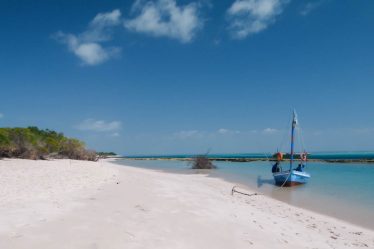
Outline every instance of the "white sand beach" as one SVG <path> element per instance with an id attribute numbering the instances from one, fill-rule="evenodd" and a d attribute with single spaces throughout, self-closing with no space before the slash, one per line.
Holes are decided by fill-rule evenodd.
<path id="1" fill-rule="evenodd" d="M 0 161 L 0 249 L 37 248 L 102 248 L 106 249 L 119 248 L 185 249 L 190 248 L 350 248 L 374 248 L 374 231 L 370 230 L 329 217 L 289 205 L 262 195 L 246 196 L 237 194 L 231 195 L 232 183 L 202 175 L 190 175 L 174 174 L 116 165 L 110 161 L 90 162 L 66 160 L 40 161 L 8 159 Z M 249 189 L 242 190 L 251 193 Z"/>

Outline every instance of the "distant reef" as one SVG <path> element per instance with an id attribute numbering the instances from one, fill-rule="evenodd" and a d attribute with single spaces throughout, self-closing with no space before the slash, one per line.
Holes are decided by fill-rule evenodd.
<path id="1" fill-rule="evenodd" d="M 211 161 L 215 161 L 234 162 L 243 162 L 266 161 L 276 161 L 276 159 L 271 157 L 270 158 L 264 157 L 255 157 L 257 158 L 249 157 L 251 158 L 241 157 L 236 158 L 234 157 L 209 157 L 210 162 Z M 374 159 L 368 158 L 346 159 L 335 159 L 315 158 L 311 158 L 307 160 L 310 162 L 317 162 L 340 163 L 373 163 L 374 165 Z M 163 160 L 167 161 L 171 160 L 182 161 L 193 161 L 193 157 L 164 157 L 166 156 L 158 157 L 136 157 L 127 156 L 123 157 L 119 157 L 124 159 L 139 160 Z M 283 161 L 289 161 L 289 158 L 284 158 Z"/>
<path id="2" fill-rule="evenodd" d="M 96 152 L 97 155 L 101 157 L 107 158 L 108 157 L 117 157 L 118 155 L 114 152 Z"/>
<path id="3" fill-rule="evenodd" d="M 34 160 L 41 159 L 63 158 L 81 160 L 86 160 L 95 161 L 100 157 L 95 151 L 86 149 L 84 142 L 74 138 L 68 138 L 62 133 L 47 129 L 40 129 L 37 127 L 32 126 L 25 128 L 0 128 L 0 158 L 11 158 L 34 159 Z"/>

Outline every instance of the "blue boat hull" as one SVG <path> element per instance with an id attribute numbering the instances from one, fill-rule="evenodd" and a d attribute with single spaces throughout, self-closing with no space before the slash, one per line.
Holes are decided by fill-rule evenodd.
<path id="1" fill-rule="evenodd" d="M 307 183 L 310 177 L 309 173 L 297 171 L 296 170 L 292 170 L 291 173 L 288 171 L 278 172 L 273 174 L 275 182 L 276 185 L 281 186 L 293 186 Z"/>

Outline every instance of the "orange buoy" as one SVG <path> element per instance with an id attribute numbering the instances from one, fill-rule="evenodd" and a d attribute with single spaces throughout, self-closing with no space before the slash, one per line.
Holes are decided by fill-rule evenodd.
<path id="1" fill-rule="evenodd" d="M 280 152 L 276 153 L 277 162 L 278 161 L 282 161 L 283 159 L 283 153 Z"/>

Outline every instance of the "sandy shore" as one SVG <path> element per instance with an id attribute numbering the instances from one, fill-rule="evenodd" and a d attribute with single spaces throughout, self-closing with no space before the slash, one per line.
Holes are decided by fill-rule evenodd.
<path id="1" fill-rule="evenodd" d="M 64 160 L 52 161 L 0 160 L 0 248 L 102 248 L 106 249 L 115 248 L 182 248 L 328 248 L 374 248 L 374 232 L 342 221 L 288 205 L 265 196 L 257 196 L 231 195 L 232 184 L 219 179 L 210 178 L 202 175 L 180 175 L 115 165 L 108 161 L 96 162 L 87 162 Z"/>

